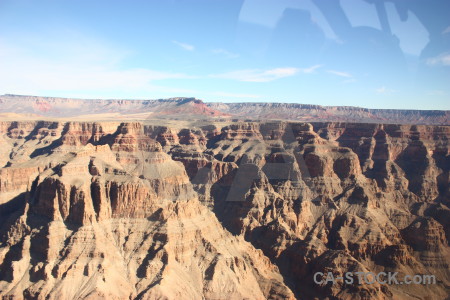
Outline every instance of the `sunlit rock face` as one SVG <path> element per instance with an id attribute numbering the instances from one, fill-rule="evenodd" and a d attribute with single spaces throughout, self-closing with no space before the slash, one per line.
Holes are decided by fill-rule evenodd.
<path id="1" fill-rule="evenodd" d="M 450 128 L 446 126 L 381 124 L 333 122 L 211 122 L 189 127 L 151 124 L 136 121 L 118 122 L 0 121 L 0 295 L 6 299 L 38 298 L 183 299 L 308 299 L 328 297 L 332 299 L 413 299 L 411 295 L 424 299 L 444 299 L 449 295 L 450 235 L 449 146 Z M 408 275 L 431 274 L 437 277 L 436 285 L 362 285 L 354 284 L 318 285 L 312 280 L 315 272 L 332 273 L 359 272 L 397 272 Z M 187 101 L 197 110 L 201 103 Z"/>
<path id="2" fill-rule="evenodd" d="M 8 95 L 0 95 L 0 116 L 14 120 L 21 116 L 31 119 L 54 118 L 81 120 L 145 120 L 151 118 L 183 120 L 219 119 L 236 120 L 286 120 L 300 122 L 334 122 L 338 127 L 343 123 L 374 123 L 444 125 L 450 125 L 450 111 L 436 110 L 369 109 L 360 107 L 344 106 L 327 106 L 291 103 L 269 103 L 265 102 L 257 103 L 252 102 L 242 103 L 224 103 L 204 102 L 200 99 L 185 97 L 151 100 L 109 99 L 81 99 L 50 97 L 28 96 L 6 94 Z M 163 129 L 161 138 L 164 139 L 164 134 L 171 135 Z"/>

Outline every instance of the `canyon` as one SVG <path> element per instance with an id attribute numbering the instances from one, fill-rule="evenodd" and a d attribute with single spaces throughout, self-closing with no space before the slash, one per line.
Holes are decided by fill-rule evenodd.
<path id="1" fill-rule="evenodd" d="M 0 179 L 0 296 L 4 299 L 368 299 L 447 299 L 450 295 L 450 172 L 448 112 L 390 112 L 386 122 L 353 122 L 367 112 L 363 109 L 353 118 L 345 108 L 345 121 L 330 121 L 316 117 L 315 121 L 243 120 L 248 106 L 207 104 L 197 99 L 184 98 L 148 103 L 149 112 L 142 108 L 144 101 L 133 103 L 106 100 L 97 108 L 82 105 L 83 101 L 45 98 L 37 107 L 35 96 L 13 106 L 3 95 L 0 99 Z M 342 281 L 316 283 L 313 276 L 318 272 L 343 276 L 347 272 L 398 272 L 399 280 L 405 275 L 435 275 L 436 284 L 361 284 Z M 407 124 L 408 119 L 418 116 L 427 124 Z M 286 111 L 287 104 L 278 107 Z"/>
<path id="2" fill-rule="evenodd" d="M 17 121 L 0 121 L 1 162 L 0 180 L 0 293 L 4 299 L 34 298 L 101 299 L 311 299 L 317 298 L 342 299 L 443 299 L 449 296 L 450 233 L 449 146 L 450 126 L 339 123 L 335 122 L 257 122 L 213 123 L 188 128 L 149 124 L 145 122 Z M 313 273 L 330 271 L 337 275 L 347 272 L 398 272 L 402 274 L 434 274 L 438 280 L 434 285 L 402 285 L 314 284 Z"/>

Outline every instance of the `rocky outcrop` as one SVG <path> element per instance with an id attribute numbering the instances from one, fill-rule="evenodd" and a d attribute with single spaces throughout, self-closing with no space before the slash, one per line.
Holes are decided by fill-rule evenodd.
<path id="1" fill-rule="evenodd" d="M 449 147 L 450 128 L 446 126 L 333 123 L 273 122 L 220 122 L 189 127 L 151 124 L 143 122 L 111 122 L 1 121 L 0 126 L 1 160 L 0 183 L 0 294 L 7 299 L 46 297 L 74 298 L 219 299 L 311 299 L 315 297 L 335 299 L 411 299 L 411 295 L 444 299 L 449 295 L 450 234 Z M 398 272 L 402 274 L 433 274 L 438 279 L 435 285 L 422 286 L 337 284 L 315 284 L 313 279 L 314 272 L 331 273 L 341 277 L 345 272 Z"/>
<path id="2" fill-rule="evenodd" d="M 114 218 L 101 222 L 93 222 L 86 226 L 74 228 L 61 221 L 28 225 L 33 215 L 29 212 L 21 224 L 27 228 L 21 237 L 17 237 L 17 244 L 10 241 L 2 246 L 3 253 L 0 271 L 2 275 L 0 285 L 2 296 L 9 298 L 59 297 L 64 299 L 83 298 L 105 298 L 112 299 L 135 298 L 154 299 L 158 298 L 175 299 L 221 298 L 225 296 L 230 298 L 275 299 L 294 299 L 292 292 L 283 284 L 283 280 L 277 269 L 260 251 L 255 249 L 241 238 L 232 236 L 222 228 L 212 213 L 195 201 L 168 203 L 159 209 L 149 218 Z M 25 233 L 33 232 L 32 236 Z"/>
<path id="3" fill-rule="evenodd" d="M 294 299 L 294 295 L 286 285 L 276 266 L 258 250 L 240 237 L 234 237 L 221 226 L 212 212 L 198 202 L 182 163 L 173 161 L 169 155 L 161 151 L 161 145 L 144 134 L 140 123 L 119 124 L 113 138 L 99 139 L 99 144 L 82 146 L 82 141 L 94 141 L 83 134 L 75 139 L 65 138 L 74 134 L 70 129 L 65 131 L 50 156 L 59 162 L 35 174 L 29 174 L 25 179 L 36 178 L 28 185 L 9 177 L 4 179 L 6 183 L 12 181 L 11 189 L 24 190 L 27 196 L 20 215 L 9 215 L 10 211 L 0 210 L 2 217 L 0 271 L 0 292 L 2 296 L 13 299 L 43 297 L 80 298 L 165 298 L 169 299 L 190 298 L 241 298 L 264 299 L 271 298 Z M 137 160 L 122 160 L 131 154 Z M 33 158 L 30 163 L 39 164 L 37 158 Z M 56 151 L 69 146 L 70 151 Z M 74 140 L 78 146 L 76 150 L 72 148 Z M 11 172 L 12 166 L 1 171 Z M 101 145 L 102 140 L 111 143 Z M 63 142 L 71 140 L 70 146 Z"/>

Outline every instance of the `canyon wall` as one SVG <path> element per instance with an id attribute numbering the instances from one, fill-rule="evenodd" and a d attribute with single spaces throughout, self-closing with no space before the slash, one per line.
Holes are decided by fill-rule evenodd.
<path id="1" fill-rule="evenodd" d="M 444 299 L 450 295 L 450 251 L 449 126 L 407 125 L 334 122 L 256 122 L 214 123 L 187 128 L 148 124 L 144 122 L 114 122 L 0 121 L 0 295 L 7 299 L 36 298 L 73 298 L 216 299 L 309 299 L 328 297 L 332 299 Z M 329 271 L 338 276 L 348 272 L 398 272 L 402 274 L 434 274 L 438 280 L 434 285 L 404 285 L 314 284 L 314 273 Z"/>
<path id="2" fill-rule="evenodd" d="M 311 122 L 317 120 L 335 122 L 353 122 L 388 123 L 411 124 L 450 125 L 450 112 L 442 110 L 417 110 L 395 109 L 372 109 L 360 107 L 344 106 L 325 106 L 308 104 L 288 103 L 254 103 L 207 103 L 213 109 L 218 110 L 236 117 L 254 120 L 290 120 Z"/>
<path id="3" fill-rule="evenodd" d="M 291 103 L 221 103 L 207 102 L 194 98 L 186 98 L 182 97 L 166 99 L 148 100 L 113 99 L 82 99 L 30 96 L 12 95 L 0 95 L 0 118 L 8 118 L 14 120 L 23 119 L 24 115 L 27 119 L 58 118 L 80 120 L 119 120 L 130 119 L 135 120 L 162 119 L 191 120 L 195 119 L 216 120 L 251 120 L 260 121 L 273 120 L 311 122 L 319 120 L 333 122 L 380 123 L 441 125 L 450 125 L 450 110 L 410 110 L 388 109 L 371 109 L 359 107 L 343 106 L 327 106 Z"/>

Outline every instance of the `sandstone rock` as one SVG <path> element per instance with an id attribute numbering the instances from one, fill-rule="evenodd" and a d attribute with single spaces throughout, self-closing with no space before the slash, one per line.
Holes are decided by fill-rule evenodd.
<path id="1" fill-rule="evenodd" d="M 135 121 L 113 122 L 1 121 L 0 127 L 0 295 L 5 298 L 95 298 L 240 299 L 309 299 L 329 297 L 336 299 L 407 299 L 412 296 L 442 298 L 448 297 L 450 253 L 450 218 L 448 176 L 449 128 L 445 126 L 334 123 L 330 122 L 248 122 L 204 124 L 186 127 L 167 124 L 155 125 Z M 311 281 L 317 271 L 341 275 L 348 271 L 382 272 L 397 271 L 403 274 L 436 274 L 439 283 L 431 286 L 397 286 L 345 284 L 319 286 Z M 142 105 L 125 102 L 98 102 L 107 105 L 130 105 L 137 109 Z M 39 103 L 50 111 L 60 100 Z M 189 101 L 183 104 L 195 109 L 202 104 Z"/>

